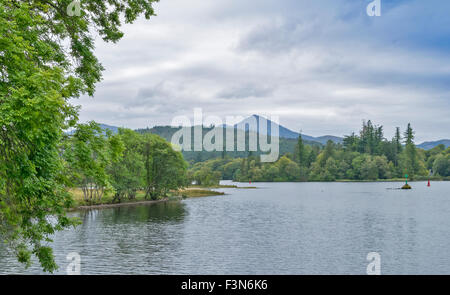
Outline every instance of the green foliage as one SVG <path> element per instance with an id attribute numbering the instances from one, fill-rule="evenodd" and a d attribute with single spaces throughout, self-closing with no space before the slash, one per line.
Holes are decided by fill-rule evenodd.
<path id="1" fill-rule="evenodd" d="M 218 185 L 221 179 L 233 179 L 235 173 L 241 166 L 241 159 L 221 158 L 211 160 L 204 162 L 200 162 L 195 164 L 189 169 L 188 174 L 188 182 L 193 184 L 193 182 L 199 185 L 210 186 Z"/>
<path id="2" fill-rule="evenodd" d="M 121 202 L 122 198 L 126 197 L 130 200 L 135 199 L 137 191 L 144 186 L 145 170 L 143 152 L 143 143 L 144 145 L 143 137 L 139 134 L 129 129 L 119 129 L 119 132 L 117 136 L 119 141 L 123 144 L 124 149 L 121 157 L 116 161 L 111 162 L 108 168 L 108 173 L 110 176 L 110 182 L 115 191 L 114 201 Z"/>
<path id="3" fill-rule="evenodd" d="M 138 190 L 146 189 L 146 198 L 156 199 L 161 196 L 165 196 L 169 190 L 181 188 L 186 184 L 186 170 L 187 164 L 182 157 L 181 153 L 174 151 L 170 143 L 156 135 L 150 134 L 142 135 L 129 129 L 119 129 L 118 133 L 114 135 L 107 129 L 106 133 L 95 121 L 87 124 L 78 124 L 76 130 L 64 140 L 62 153 L 66 164 L 66 173 L 69 177 L 71 185 L 82 189 L 85 203 L 101 203 L 104 193 L 112 193 L 114 197 L 113 201 L 121 202 L 125 196 L 130 200 L 135 198 Z"/>
<path id="4" fill-rule="evenodd" d="M 222 174 L 218 171 L 214 171 L 209 167 L 202 167 L 201 169 L 197 171 L 192 175 L 192 179 L 196 184 L 201 185 L 209 186 L 218 185 L 220 180 L 221 180 Z"/>
<path id="5" fill-rule="evenodd" d="M 75 125 L 77 118 L 77 109 L 69 104 L 69 99 L 85 94 L 94 95 L 95 83 L 101 80 L 102 67 L 94 54 L 94 43 L 91 33 L 97 33 L 106 41 L 117 42 L 124 35 L 119 30 L 122 20 L 130 24 L 142 13 L 148 18 L 153 15 L 152 0 L 94 1 L 81 1 L 81 16 L 67 16 L 66 8 L 72 0 L 21 1 L 3 0 L 0 4 L 0 236 L 17 255 L 18 260 L 29 266 L 32 253 L 37 257 L 45 271 L 53 272 L 56 268 L 51 249 L 45 245 L 55 231 L 76 224 L 76 221 L 66 217 L 65 209 L 71 206 L 71 199 L 65 188 L 64 164 L 60 156 L 60 145 L 64 130 Z"/>
<path id="6" fill-rule="evenodd" d="M 405 142 L 406 145 L 413 144 L 414 137 L 414 133 L 413 131 L 410 123 L 408 123 L 407 128 L 404 134 Z"/>
<path id="7" fill-rule="evenodd" d="M 224 159 L 216 159 L 194 164 L 188 172 L 192 179 L 200 183 L 216 172 L 220 172 L 221 179 L 232 179 L 238 181 L 321 181 L 350 180 L 373 180 L 401 177 L 407 172 L 412 180 L 416 177 L 425 177 L 428 173 L 426 167 L 432 168 L 436 176 L 448 176 L 448 149 L 444 152 L 444 146 L 440 146 L 428 151 L 424 151 L 415 147 L 413 140 L 414 133 L 410 124 L 405 132 L 406 142 L 410 142 L 404 147 L 402 146 L 399 128 L 391 141 L 386 140 L 383 136 L 383 127 L 374 125 L 370 121 L 364 122 L 359 136 L 354 133 L 345 137 L 343 145 L 337 144 L 330 141 L 321 149 L 317 146 L 304 145 L 300 136 L 291 154 L 287 153 L 274 163 L 260 163 L 257 155 L 249 154 L 247 158 L 235 159 L 229 157 Z M 214 178 L 214 182 L 218 182 L 219 173 Z"/>
<path id="8" fill-rule="evenodd" d="M 448 151 L 446 155 L 442 154 L 438 155 L 434 161 L 433 164 L 433 170 L 436 175 L 444 176 L 445 177 L 450 176 L 450 154 Z"/>
<path id="9" fill-rule="evenodd" d="M 445 146 L 442 144 L 439 145 L 429 150 L 425 151 L 426 163 L 426 168 L 429 170 L 434 170 L 433 167 L 434 162 L 437 156 L 442 155 L 440 154 L 445 155 Z"/>
<path id="10" fill-rule="evenodd" d="M 170 189 L 177 189 L 186 185 L 186 173 L 187 165 L 181 153 L 174 150 L 170 143 L 157 135 L 151 134 L 144 134 L 143 152 L 145 171 L 146 198 L 150 198 L 154 200 L 161 196 L 165 196 Z"/>
<path id="11" fill-rule="evenodd" d="M 202 185 L 217 185 L 220 179 L 232 179 L 245 182 L 250 181 L 266 181 L 270 182 L 275 181 L 297 181 L 301 180 L 301 169 L 298 164 L 285 155 L 283 156 L 277 161 L 273 163 L 260 163 L 257 157 L 252 156 L 250 159 L 234 159 L 230 158 L 209 160 L 201 163 L 197 163 L 191 167 L 189 171 L 190 179 Z"/>
<path id="12" fill-rule="evenodd" d="M 393 141 L 395 145 L 395 149 L 396 153 L 400 153 L 401 152 L 403 148 L 401 144 L 401 140 L 402 140 L 400 133 L 400 128 L 398 127 L 396 127 L 396 132 Z"/>
<path id="13" fill-rule="evenodd" d="M 222 151 L 208 151 L 204 150 L 200 151 L 181 151 L 185 160 L 192 164 L 199 162 L 220 158 L 243 158 L 247 157 L 249 152 L 248 141 L 251 132 L 245 132 L 246 144 L 244 151 Z M 143 129 L 139 129 L 136 131 L 142 134 L 150 133 L 158 135 L 171 142 L 172 137 L 175 132 L 179 131 L 181 127 L 161 126 L 156 126 L 158 127 Z M 279 152 L 281 156 L 292 152 L 295 148 L 299 140 L 294 139 L 280 138 L 279 141 Z M 307 149 L 314 147 L 318 148 L 322 145 L 320 143 L 303 140 L 303 143 Z M 203 126 L 202 131 L 203 136 L 204 136 L 211 131 L 212 127 Z M 258 156 L 263 152 L 258 149 L 258 151 L 253 152 L 253 156 Z M 233 138 L 235 147 L 237 143 L 237 135 Z M 191 136 L 191 146 L 193 147 L 194 136 Z M 224 130 L 223 137 L 225 143 L 226 137 L 225 128 Z M 308 163 L 312 163 L 310 159 Z M 193 134 L 193 129 L 190 133 Z M 315 155 L 309 155 L 312 157 Z"/>
<path id="14" fill-rule="evenodd" d="M 68 164 L 68 175 L 70 175 L 71 182 L 77 187 L 81 187 L 84 197 L 84 201 L 90 204 L 100 202 L 105 192 L 112 189 L 109 176 L 107 172 L 108 165 L 117 161 L 123 150 L 123 144 L 121 140 L 118 136 L 113 136 L 110 132 L 105 136 L 102 130 L 96 122 L 90 122 L 87 124 L 78 124 L 74 133 L 65 141 L 64 150 L 64 156 Z"/>
<path id="15" fill-rule="evenodd" d="M 309 155 L 311 151 L 311 147 L 309 146 L 305 146 L 301 134 L 299 133 L 300 134 L 298 138 L 297 144 L 295 147 L 294 160 L 298 163 L 300 167 L 309 167 L 311 163 L 309 160 Z"/>

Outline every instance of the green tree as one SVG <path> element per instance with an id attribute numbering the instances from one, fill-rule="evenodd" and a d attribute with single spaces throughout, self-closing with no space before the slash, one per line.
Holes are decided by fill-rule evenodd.
<path id="1" fill-rule="evenodd" d="M 400 156 L 400 163 L 402 170 L 403 174 L 408 174 L 412 179 L 416 175 L 425 175 L 426 173 L 425 165 L 419 155 L 416 147 L 414 143 L 414 132 L 412 128 L 409 122 L 404 135 L 405 144 L 405 148 Z"/>
<path id="2" fill-rule="evenodd" d="M 279 176 L 280 172 L 278 166 L 274 165 L 267 165 L 264 173 L 266 176 L 267 181 L 275 181 L 275 179 Z"/>
<path id="3" fill-rule="evenodd" d="M 210 168 L 212 167 L 202 166 L 201 168 L 194 173 L 194 178 L 198 185 L 210 186 L 214 185 L 218 185 L 221 179 L 222 174 L 218 171 L 214 171 Z"/>
<path id="4" fill-rule="evenodd" d="M 307 167 L 308 165 L 308 152 L 304 144 L 302 137 L 302 136 L 299 132 L 299 134 L 296 147 L 296 152 L 294 158 L 300 167 Z"/>
<path id="5" fill-rule="evenodd" d="M 430 170 L 430 169 L 434 171 L 433 166 L 435 160 L 438 155 L 443 154 L 443 153 L 445 149 L 445 145 L 441 144 L 429 150 L 425 151 L 426 161 L 426 168 Z"/>
<path id="6" fill-rule="evenodd" d="M 378 179 L 378 175 L 379 173 L 378 168 L 375 161 L 373 160 L 369 157 L 368 160 L 364 161 L 361 165 L 360 171 L 361 179 L 368 180 L 374 180 Z"/>
<path id="7" fill-rule="evenodd" d="M 108 172 L 110 176 L 110 181 L 115 191 L 114 200 L 120 202 L 124 196 L 129 199 L 133 199 L 136 197 L 136 193 L 138 189 L 144 186 L 144 176 L 145 174 L 143 152 L 143 139 L 141 135 L 129 129 L 124 129 L 120 128 L 118 135 L 124 146 L 123 156 L 117 161 L 111 163 L 108 168 Z"/>
<path id="8" fill-rule="evenodd" d="M 405 141 L 405 145 L 412 144 L 414 143 L 414 132 L 412 128 L 410 123 L 408 123 L 407 128 L 404 134 Z"/>
<path id="9" fill-rule="evenodd" d="M 223 179 L 228 180 L 230 180 L 235 179 L 235 175 L 236 171 L 240 168 L 240 164 L 239 159 L 234 159 L 236 160 L 232 160 L 224 165 L 223 170 Z"/>
<path id="10" fill-rule="evenodd" d="M 372 159 L 374 160 L 378 170 L 378 179 L 388 179 L 392 177 L 393 172 L 386 157 L 387 156 L 376 156 Z"/>
<path id="11" fill-rule="evenodd" d="M 248 180 L 248 168 L 249 164 L 248 163 L 248 159 L 244 158 L 241 160 L 240 175 L 240 179 L 242 179 L 244 181 Z"/>
<path id="12" fill-rule="evenodd" d="M 345 136 L 343 140 L 344 148 L 350 151 L 356 151 L 358 150 L 359 142 L 359 138 L 354 132 L 349 136 Z"/>
<path id="13" fill-rule="evenodd" d="M 343 160 L 336 162 L 338 169 L 337 179 L 348 179 L 348 173 L 351 169 L 351 167 L 349 163 L 344 160 Z"/>
<path id="14" fill-rule="evenodd" d="M 92 121 L 87 124 L 77 124 L 74 134 L 69 137 L 64 146 L 64 156 L 68 164 L 71 180 L 74 185 L 79 187 L 83 190 L 84 201 L 90 204 L 100 202 L 105 192 L 111 189 L 110 178 L 107 172 L 107 168 L 110 163 L 118 160 L 123 149 L 123 143 L 109 132 L 106 137 L 103 133 L 104 132 L 97 123 Z"/>
<path id="15" fill-rule="evenodd" d="M 337 179 L 338 173 L 338 167 L 335 159 L 334 159 L 330 157 L 330 158 L 327 159 L 324 170 L 322 178 L 322 180 L 329 181 L 333 181 Z"/>
<path id="16" fill-rule="evenodd" d="M 402 137 L 401 139 L 400 128 L 398 127 L 396 127 L 396 132 L 393 140 L 395 144 L 397 154 L 401 153 L 401 152 L 403 148 L 401 143 Z"/>
<path id="17" fill-rule="evenodd" d="M 435 175 L 445 176 L 444 177 L 450 176 L 450 154 L 444 155 L 442 154 L 437 156 L 433 164 L 433 171 Z"/>
<path id="18" fill-rule="evenodd" d="M 277 181 L 292 181 L 298 178 L 300 173 L 298 165 L 295 162 L 291 160 L 286 156 L 287 155 L 281 157 L 278 161 L 273 164 L 278 167 L 279 174 L 278 175 L 275 179 L 277 179 Z"/>
<path id="19" fill-rule="evenodd" d="M 371 120 L 366 121 L 368 122 L 363 122 L 362 128 L 360 132 L 360 137 L 358 141 L 358 151 L 361 153 L 367 153 L 372 155 L 376 154 L 380 154 L 381 143 L 384 139 L 383 134 L 383 126 L 380 126 L 372 124 Z"/>
<path id="20" fill-rule="evenodd" d="M 145 197 L 154 200 L 162 196 L 165 196 L 170 189 L 177 189 L 186 185 L 186 173 L 187 165 L 180 152 L 174 151 L 170 143 L 158 136 L 153 134 L 146 134 L 144 138 L 143 151 L 145 170 L 145 177 L 146 193 Z"/>
<path id="21" fill-rule="evenodd" d="M 313 146 L 310 151 L 309 153 L 308 160 L 308 167 L 311 167 L 312 165 L 316 160 L 319 153 L 319 147 L 317 146 Z"/>
<path id="22" fill-rule="evenodd" d="M 66 217 L 64 210 L 70 206 L 70 198 L 64 188 L 63 164 L 59 155 L 60 143 L 65 129 L 75 126 L 78 110 L 69 104 L 69 99 L 85 94 L 94 95 L 95 83 L 101 80 L 102 67 L 94 54 L 94 44 L 92 35 L 97 33 L 106 41 L 117 42 L 124 34 L 119 30 L 122 20 L 130 24 L 142 13 L 148 18 L 153 15 L 152 0 L 92 1 L 80 1 L 80 16 L 68 16 L 67 8 L 71 0 L 22 1 L 4 0 L 0 2 L 0 183 L 0 230 L 1 236 L 16 255 L 19 261 L 29 265 L 33 254 L 37 257 L 44 271 L 54 271 L 57 267 L 54 261 L 52 250 L 45 243 L 55 231 L 75 224 L 77 222 Z M 50 222 L 49 216 L 53 216 L 56 222 Z"/>
<path id="23" fill-rule="evenodd" d="M 319 167 L 323 168 L 325 165 L 328 158 L 333 157 L 335 153 L 335 144 L 330 140 L 328 140 L 326 145 L 322 152 L 317 156 L 316 160 Z"/>
<path id="24" fill-rule="evenodd" d="M 360 154 L 359 156 L 355 157 L 352 161 L 352 170 L 350 174 L 350 178 L 352 179 L 359 180 L 363 180 L 365 175 L 363 174 L 362 169 L 364 163 L 369 160 L 369 156 L 365 154 Z"/>

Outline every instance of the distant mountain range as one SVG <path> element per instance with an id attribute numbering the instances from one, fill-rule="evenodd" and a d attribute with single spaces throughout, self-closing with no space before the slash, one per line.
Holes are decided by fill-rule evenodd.
<path id="1" fill-rule="evenodd" d="M 272 134 L 271 133 L 270 127 L 271 121 L 261 116 L 257 115 L 252 115 L 234 126 L 234 128 L 238 128 L 242 129 L 243 125 L 246 131 L 259 132 L 260 130 L 259 122 L 265 121 L 268 127 L 268 135 Z M 302 134 L 302 138 L 308 143 L 318 143 L 324 145 L 330 140 L 336 143 L 342 143 L 344 138 L 340 137 L 331 135 L 326 135 L 317 137 L 309 136 L 311 135 Z M 441 144 L 443 144 L 446 148 L 450 146 L 450 139 L 443 139 L 441 140 L 424 142 L 416 146 L 418 147 L 427 150 L 431 149 Z M 275 126 L 279 126 L 279 137 L 287 139 L 297 139 L 300 134 L 274 122 Z M 169 136 L 169 134 L 159 134 L 161 130 L 165 130 L 169 126 L 156 126 L 148 130 L 153 133 L 160 135 L 165 138 Z M 105 124 L 99 124 L 102 129 L 106 129 L 110 130 L 114 133 L 118 132 L 119 127 L 109 125 Z M 257 123 L 256 128 L 254 124 L 255 120 Z M 222 126 L 225 127 L 230 128 L 230 126 L 226 126 Z"/>
<path id="2" fill-rule="evenodd" d="M 119 129 L 119 127 L 109 125 L 105 124 L 103 124 L 99 123 L 99 126 L 104 130 L 110 130 L 114 133 L 117 133 Z"/>
<path id="3" fill-rule="evenodd" d="M 103 131 L 104 129 L 103 133 L 105 133 L 105 130 L 111 130 L 113 134 L 117 133 L 120 127 L 113 126 L 105 124 L 99 123 L 98 124 L 99 126 Z M 66 132 L 66 134 L 71 135 L 73 135 L 76 129 L 73 128 Z"/>
<path id="4" fill-rule="evenodd" d="M 443 144 L 447 149 L 450 145 L 450 139 L 442 139 L 442 140 L 426 142 L 420 144 L 416 146 L 425 150 L 428 150 L 433 148 L 441 144 Z"/>
<path id="5" fill-rule="evenodd" d="M 272 121 L 258 115 L 252 115 L 235 125 L 235 129 L 241 126 L 245 126 L 245 131 L 251 131 L 259 133 L 260 129 L 259 122 L 265 122 L 268 130 L 267 134 L 271 136 L 270 128 Z M 329 139 L 336 143 L 343 143 L 343 138 L 335 136 L 328 135 L 317 137 L 310 136 L 302 133 L 302 139 L 313 142 L 317 142 L 322 144 L 326 144 Z M 279 130 L 279 137 L 283 138 L 294 139 L 298 139 L 299 133 L 291 130 L 283 126 L 273 122 L 274 126 L 278 126 Z M 257 122 L 257 126 L 255 128 L 254 124 L 255 120 Z"/>

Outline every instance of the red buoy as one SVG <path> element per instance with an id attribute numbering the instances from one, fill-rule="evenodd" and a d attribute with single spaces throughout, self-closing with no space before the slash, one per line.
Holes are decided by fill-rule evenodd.
<path id="1" fill-rule="evenodd" d="M 430 187 L 430 180 L 428 180 L 428 182 L 427 186 Z"/>

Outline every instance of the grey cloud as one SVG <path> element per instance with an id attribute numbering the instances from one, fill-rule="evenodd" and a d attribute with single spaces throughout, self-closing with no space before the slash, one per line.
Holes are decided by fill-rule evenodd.
<path id="1" fill-rule="evenodd" d="M 343 135 L 358 130 L 362 119 L 370 119 L 385 126 L 387 137 L 396 125 L 403 127 L 409 120 L 417 130 L 417 141 L 448 137 L 448 129 L 450 86 L 450 49 L 447 43 L 450 19 L 445 14 L 450 3 L 439 1 L 387 1 L 380 18 L 369 18 L 365 13 L 365 7 L 369 1 L 339 0 L 312 1 L 308 0 L 217 0 L 213 1 L 195 0 L 172 0 L 159 2 L 155 8 L 158 16 L 149 21 L 142 21 L 124 27 L 125 37 L 116 45 L 98 43 L 96 52 L 106 71 L 93 99 L 84 97 L 74 103 L 83 105 L 80 115 L 81 121 L 94 120 L 108 124 L 133 128 L 169 124 L 175 115 L 193 115 L 193 107 L 202 107 L 205 115 L 217 115 L 223 118 L 228 115 L 274 114 L 280 116 L 280 123 L 294 130 L 317 136 L 325 134 Z M 433 9 L 421 9 L 429 4 Z"/>
<path id="2" fill-rule="evenodd" d="M 302 48 L 297 46 L 304 44 L 309 40 L 320 35 L 320 26 L 307 21 L 300 20 L 297 22 L 291 22 L 279 24 L 280 23 L 271 23 L 259 25 L 248 33 L 245 37 L 241 39 L 237 47 L 238 50 L 247 51 L 257 51 L 268 54 L 273 53 L 283 54 L 292 49 L 300 49 Z"/>
<path id="3" fill-rule="evenodd" d="M 169 90 L 165 86 L 164 82 L 162 82 L 152 86 L 154 87 L 143 88 L 138 91 L 137 98 L 138 100 L 143 99 L 159 98 L 170 97 L 171 95 Z"/>
<path id="4" fill-rule="evenodd" d="M 265 97 L 269 96 L 273 94 L 274 90 L 273 88 L 249 84 L 244 84 L 232 87 L 224 89 L 216 95 L 218 98 L 233 99 L 255 98 L 261 97 Z"/>

